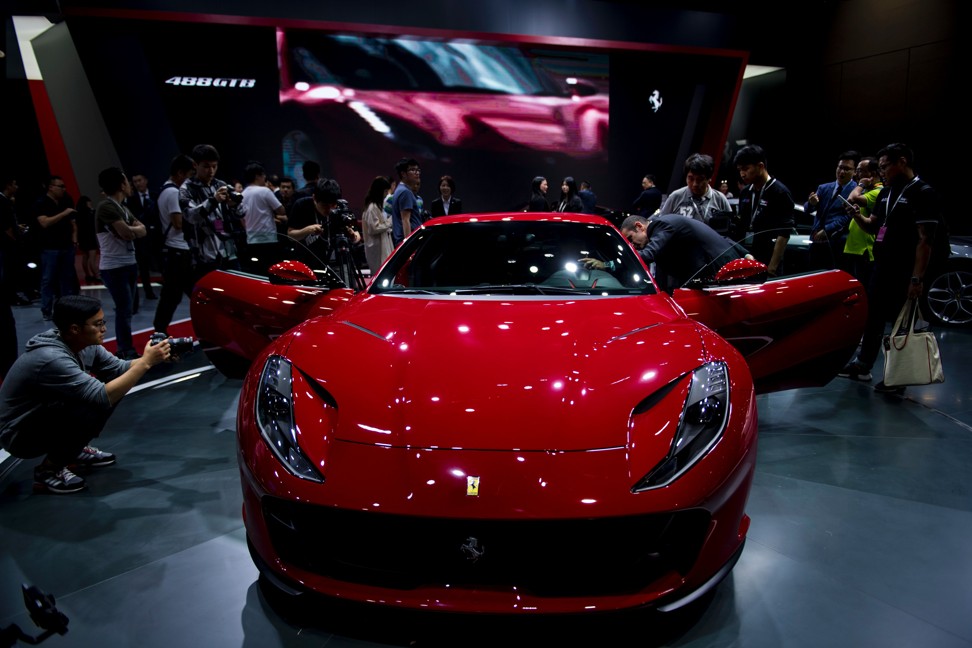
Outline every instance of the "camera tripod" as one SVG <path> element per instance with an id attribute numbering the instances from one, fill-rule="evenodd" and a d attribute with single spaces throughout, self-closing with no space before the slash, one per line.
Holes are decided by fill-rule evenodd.
<path id="1" fill-rule="evenodd" d="M 348 286 L 357 292 L 365 289 L 367 285 L 363 275 L 354 260 L 349 241 L 346 236 L 340 235 L 335 238 L 329 261 L 332 269 Z"/>

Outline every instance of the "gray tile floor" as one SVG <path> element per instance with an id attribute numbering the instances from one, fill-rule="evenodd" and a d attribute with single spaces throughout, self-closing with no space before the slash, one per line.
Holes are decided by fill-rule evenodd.
<path id="1" fill-rule="evenodd" d="M 760 434 L 757 471 L 748 507 L 753 522 L 742 558 L 708 605 L 688 615 L 662 620 L 636 613 L 592 618 L 504 619 L 421 615 L 331 604 L 308 609 L 275 609 L 262 592 L 245 545 L 233 430 L 240 382 L 218 376 L 197 352 L 178 366 L 153 368 L 148 385 L 125 398 L 97 444 L 119 455 L 119 463 L 92 475 L 87 492 L 64 497 L 31 494 L 31 462 L 7 462 L 0 483 L 0 628 L 15 623 L 28 634 L 40 634 L 25 612 L 19 585 L 30 583 L 55 596 L 58 609 L 70 618 L 68 634 L 49 638 L 43 645 L 57 646 L 210 646 L 686 646 L 902 648 L 972 647 L 972 396 L 972 331 L 939 330 L 947 381 L 941 385 L 908 389 L 904 398 L 875 394 L 867 385 L 836 379 L 826 386 L 759 397 Z M 37 309 L 16 309 L 21 339 L 43 326 Z M 150 311 L 136 315 L 136 328 L 152 320 Z"/>

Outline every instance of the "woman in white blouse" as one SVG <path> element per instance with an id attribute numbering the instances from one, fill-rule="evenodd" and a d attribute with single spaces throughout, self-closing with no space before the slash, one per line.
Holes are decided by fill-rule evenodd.
<path id="1" fill-rule="evenodd" d="M 365 206 L 362 216 L 362 232 L 366 259 L 372 276 L 377 272 L 381 265 L 394 249 L 392 238 L 392 220 L 383 210 L 384 198 L 391 192 L 391 184 L 389 179 L 383 175 L 375 177 L 365 198 Z"/>

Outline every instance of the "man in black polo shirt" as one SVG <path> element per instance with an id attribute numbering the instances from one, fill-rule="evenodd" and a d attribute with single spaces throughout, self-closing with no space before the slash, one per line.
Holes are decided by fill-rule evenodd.
<path id="1" fill-rule="evenodd" d="M 950 254 L 948 235 L 937 192 L 915 174 L 913 167 L 913 151 L 903 143 L 893 143 L 878 152 L 878 167 L 885 177 L 885 186 L 878 195 L 873 214 L 875 218 L 874 268 L 868 288 L 868 315 L 858 357 L 844 368 L 838 375 L 855 380 L 870 381 L 872 367 L 877 357 L 887 322 L 895 319 L 907 299 L 918 299 L 924 291 L 924 280 L 929 270 L 945 262 Z M 905 387 L 887 387 L 882 380 L 874 388 L 877 392 L 901 394 Z"/>
<path id="2" fill-rule="evenodd" d="M 41 279 L 41 307 L 42 315 L 45 320 L 51 320 L 54 297 L 79 294 L 79 284 L 75 267 L 76 246 L 78 241 L 77 226 L 75 220 L 77 212 L 67 192 L 64 180 L 58 176 L 51 176 L 48 183 L 48 191 L 34 204 L 34 214 L 37 224 L 37 238 L 40 251 Z"/>
<path id="3" fill-rule="evenodd" d="M 764 149 L 755 145 L 747 145 L 740 149 L 733 160 L 741 179 L 747 185 L 741 191 L 738 208 L 738 217 L 731 229 L 731 237 L 738 241 L 752 233 L 752 254 L 758 260 L 766 264 L 768 273 L 771 277 L 783 272 L 782 266 L 785 249 L 794 225 L 793 215 L 794 201 L 788 188 L 776 178 L 771 177 L 767 169 L 767 159 Z"/>

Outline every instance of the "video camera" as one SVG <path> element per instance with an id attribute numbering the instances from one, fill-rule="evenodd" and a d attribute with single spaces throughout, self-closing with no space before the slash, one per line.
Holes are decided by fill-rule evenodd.
<path id="1" fill-rule="evenodd" d="M 194 338 L 190 337 L 169 338 L 165 333 L 159 332 L 155 332 L 149 337 L 151 346 L 154 346 L 168 339 L 172 355 L 177 356 L 185 355 L 193 351 Z"/>
<path id="2" fill-rule="evenodd" d="M 356 217 L 350 208 L 347 201 L 340 197 L 337 201 L 337 206 L 331 209 L 329 214 L 335 225 L 348 226 L 354 225 L 356 221 Z"/>

